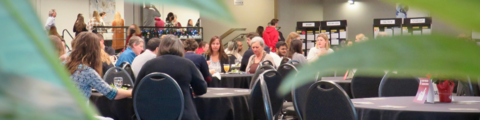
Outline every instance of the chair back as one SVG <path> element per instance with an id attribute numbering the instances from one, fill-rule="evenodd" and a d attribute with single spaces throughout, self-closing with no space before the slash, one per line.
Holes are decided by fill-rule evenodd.
<path id="1" fill-rule="evenodd" d="M 299 66 L 301 63 L 299 61 L 295 60 L 289 60 L 291 61 L 286 62 L 295 66 Z"/>
<path id="2" fill-rule="evenodd" d="M 290 62 L 288 61 L 291 61 L 291 59 L 287 57 L 285 57 L 281 60 L 280 65 Z"/>
<path id="3" fill-rule="evenodd" d="M 172 120 L 176 119 L 180 120 L 182 117 L 184 109 L 184 99 L 182 91 L 180 87 L 174 79 L 168 75 L 164 73 L 155 72 L 148 75 L 143 78 L 139 83 L 136 88 L 136 90 L 133 94 L 134 111 L 136 115 L 139 120 L 144 119 L 144 120 L 163 119 Z"/>
<path id="4" fill-rule="evenodd" d="M 352 94 L 353 98 L 358 98 L 375 97 L 379 97 L 378 92 L 380 83 L 382 79 L 385 74 L 384 71 L 378 71 L 378 73 L 374 74 L 364 73 L 363 74 L 361 70 L 357 70 L 351 81 L 351 86 Z M 377 76 L 381 74 L 383 75 L 381 76 Z"/>
<path id="5" fill-rule="evenodd" d="M 261 62 L 260 63 L 261 66 L 266 65 L 274 66 L 272 62 L 268 60 L 265 60 Z"/>
<path id="6" fill-rule="evenodd" d="M 413 76 L 405 77 L 399 77 L 391 74 L 394 74 L 392 73 L 387 73 L 383 78 L 381 81 L 379 88 L 379 96 L 382 97 L 404 96 L 416 96 L 417 91 L 419 86 L 419 79 Z"/>
<path id="7" fill-rule="evenodd" d="M 476 80 L 478 81 L 473 80 L 468 76 L 467 75 L 466 81 L 459 80 L 457 84 L 458 84 L 457 96 L 480 96 L 480 92 L 479 88 L 480 84 L 480 81 Z"/>
<path id="8" fill-rule="evenodd" d="M 283 64 L 278 67 L 277 70 L 280 74 L 282 76 L 282 80 L 283 82 L 289 73 L 297 74 L 298 72 L 298 71 L 294 65 L 286 63 L 287 64 Z M 285 97 L 285 100 L 289 102 L 293 101 L 292 100 L 292 98 L 291 94 L 287 94 Z"/>
<path id="9" fill-rule="evenodd" d="M 116 77 L 120 77 L 124 80 L 123 81 L 124 86 L 126 84 L 130 84 L 133 88 L 134 84 L 134 83 L 130 76 L 127 72 L 127 71 L 119 67 L 113 67 L 109 69 L 108 69 L 105 74 L 103 79 L 109 84 L 114 84 L 114 78 Z"/>
<path id="10" fill-rule="evenodd" d="M 130 76 L 133 81 L 137 80 L 136 79 L 136 77 L 131 66 L 128 62 L 123 62 L 121 65 L 121 66 Z"/>
<path id="11" fill-rule="evenodd" d="M 303 119 L 306 102 L 307 94 L 308 90 L 316 81 L 317 80 L 313 80 L 301 86 L 295 87 L 297 88 L 292 89 L 291 95 L 293 98 L 293 102 L 292 102 L 294 106 L 295 112 L 296 110 L 297 115 L 300 120 L 304 120 Z"/>
<path id="12" fill-rule="evenodd" d="M 227 55 L 229 59 L 229 64 L 234 64 L 237 62 L 235 62 L 237 58 L 235 58 L 237 57 L 232 54 L 229 54 Z"/>
<path id="13" fill-rule="evenodd" d="M 342 88 L 335 83 L 330 81 L 321 81 L 314 84 L 308 89 L 306 101 L 304 120 L 357 120 L 357 114 L 354 107 L 347 94 Z"/>
<path id="14" fill-rule="evenodd" d="M 253 88 L 251 92 L 251 96 L 249 102 L 250 109 L 251 107 L 252 114 L 255 120 L 259 119 L 262 120 L 267 119 L 272 115 L 274 116 L 279 113 L 283 105 L 283 96 L 281 96 L 277 93 L 277 89 L 278 89 L 281 83 L 281 77 L 280 73 L 279 73 L 273 69 L 269 70 L 264 71 L 255 83 Z M 264 81 L 266 84 L 266 88 L 268 91 L 268 95 L 267 93 L 267 92 L 262 92 L 262 88 L 261 81 Z M 267 100 L 271 108 L 269 111 L 269 105 L 264 103 L 266 103 Z M 266 95 L 270 98 L 266 100 L 264 95 Z M 273 114 L 268 114 L 268 113 L 272 113 Z M 272 112 L 267 112 L 270 111 Z"/>
<path id="15" fill-rule="evenodd" d="M 268 65 L 265 65 L 258 67 L 252 78 L 250 82 L 249 88 L 251 89 L 255 83 L 256 80 L 257 82 L 257 79 L 261 73 L 262 74 L 264 71 L 272 69 L 276 69 L 272 66 Z"/>

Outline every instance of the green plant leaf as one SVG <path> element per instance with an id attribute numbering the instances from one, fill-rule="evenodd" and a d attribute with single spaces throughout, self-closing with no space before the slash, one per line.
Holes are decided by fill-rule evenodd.
<path id="1" fill-rule="evenodd" d="M 480 0 L 383 0 L 393 3 L 398 3 L 406 5 L 413 7 L 421 8 L 421 9 L 429 11 L 431 15 L 439 18 L 454 25 L 465 29 L 470 30 L 480 31 L 480 17 Z"/>
<path id="2" fill-rule="evenodd" d="M 480 47 L 473 43 L 468 42 L 451 37 L 442 35 L 434 34 L 430 36 L 405 36 L 381 38 L 360 43 L 344 48 L 326 56 L 322 56 L 316 61 L 299 69 L 298 75 L 289 75 L 286 80 L 281 84 L 280 92 L 284 94 L 291 90 L 293 82 L 297 86 L 302 85 L 313 78 L 320 72 L 319 76 L 323 76 L 329 73 L 333 70 L 340 69 L 347 69 L 356 68 L 363 71 L 372 71 L 395 70 L 401 72 L 408 72 L 414 75 L 422 77 L 428 74 L 436 74 L 455 77 L 464 77 L 468 75 L 473 76 L 480 76 L 480 54 Z"/>
<path id="3" fill-rule="evenodd" d="M 202 17 L 208 17 L 216 20 L 225 22 L 230 23 L 234 23 L 236 22 L 233 18 L 230 11 L 226 5 L 224 0 L 125 0 L 129 2 L 141 3 L 145 2 L 156 3 L 160 3 L 168 5 L 172 5 L 183 6 L 187 8 L 195 9 L 200 11 Z M 160 9 L 159 6 L 155 6 L 159 9 Z"/>
<path id="4" fill-rule="evenodd" d="M 24 106 L 17 106 L 5 111 L 0 111 L 0 117 L 5 113 L 12 115 L 12 119 L 20 119 L 24 118 L 41 120 L 46 119 L 51 120 L 52 118 L 75 119 L 94 119 L 93 115 L 95 114 L 94 110 L 86 104 L 86 99 L 74 85 L 64 67 L 60 63 L 60 61 L 54 51 L 50 41 L 47 37 L 40 21 L 28 0 L 0 0 L 0 26 L 5 29 L 0 29 L 0 36 L 4 37 L 0 42 L 0 71 L 10 75 L 16 75 L 26 78 L 19 78 L 14 80 L 5 75 L 0 75 L 0 79 L 9 82 L 3 83 L 4 87 L 20 83 L 22 79 L 36 82 L 25 82 L 32 84 L 37 83 L 41 83 L 46 86 L 50 85 L 49 89 L 38 89 L 25 92 L 23 87 L 15 87 L 7 92 L 0 90 L 0 104 L 9 103 L 14 103 L 28 99 L 30 101 L 25 101 Z M 52 94 L 51 90 L 59 91 L 59 93 Z M 49 98 L 48 102 L 40 101 L 45 98 Z M 30 84 L 24 84 L 24 87 L 30 87 Z M 30 94 L 33 92 L 39 92 L 36 94 Z M 61 104 L 63 103 L 71 103 L 69 104 Z M 45 113 L 40 115 L 37 113 Z"/>

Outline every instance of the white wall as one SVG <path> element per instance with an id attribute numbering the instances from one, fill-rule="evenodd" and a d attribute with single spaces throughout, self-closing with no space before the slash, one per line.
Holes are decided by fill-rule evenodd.
<path id="1" fill-rule="evenodd" d="M 237 23 L 225 23 L 219 21 L 214 18 L 201 18 L 202 26 L 204 29 L 204 33 L 203 35 L 204 41 L 209 42 L 213 36 L 219 36 L 231 28 L 246 28 L 246 31 L 241 31 L 235 32 L 230 35 L 222 40 L 222 43 L 232 39 L 242 33 L 255 32 L 258 26 L 264 26 L 274 18 L 274 0 L 243 0 L 244 4 L 243 6 L 238 6 L 234 5 L 234 0 L 226 0 L 225 3 L 227 7 L 230 11 L 232 15 L 233 19 L 235 19 Z M 248 49 L 248 46 L 245 41 L 243 44 L 243 49 L 244 51 Z"/>
<path id="2" fill-rule="evenodd" d="M 49 10 L 54 9 L 57 11 L 56 24 L 57 29 L 60 35 L 61 35 L 63 30 L 66 29 L 71 33 L 74 38 L 74 34 L 72 30 L 76 19 L 78 14 L 78 13 L 82 13 L 84 15 L 86 23 L 91 17 L 90 18 L 89 5 L 89 0 L 30 0 L 36 11 L 42 23 L 45 23 L 47 18 L 48 18 L 48 14 Z M 116 0 L 116 11 L 123 15 L 124 11 L 124 0 Z M 65 32 L 65 36 L 64 38 L 69 46 L 71 46 L 71 43 L 70 45 L 72 39 Z"/>
<path id="3" fill-rule="evenodd" d="M 281 27 L 280 31 L 282 32 L 286 40 L 290 32 L 294 32 L 296 29 L 296 22 L 299 21 L 322 21 L 324 12 L 323 7 L 323 0 L 278 0 L 278 12 L 279 26 Z"/>

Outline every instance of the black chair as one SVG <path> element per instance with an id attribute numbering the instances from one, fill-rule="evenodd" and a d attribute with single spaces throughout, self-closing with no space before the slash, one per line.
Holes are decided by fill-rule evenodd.
<path id="1" fill-rule="evenodd" d="M 229 62 L 229 64 L 234 64 L 237 62 L 235 62 L 237 58 L 233 55 L 232 54 L 228 54 Z"/>
<path id="2" fill-rule="evenodd" d="M 458 84 L 457 96 L 480 96 L 480 89 L 479 91 L 480 81 L 478 80 L 473 82 L 469 76 L 466 79 L 466 81 L 459 80 L 457 84 Z"/>
<path id="3" fill-rule="evenodd" d="M 272 62 L 268 60 L 263 60 L 265 61 L 260 62 L 259 66 L 260 64 L 260 66 L 269 65 L 274 66 Z"/>
<path id="4" fill-rule="evenodd" d="M 130 76 L 133 81 L 137 80 L 136 79 L 136 77 L 134 73 L 133 74 L 133 70 L 131 66 L 128 62 L 125 62 L 121 63 L 121 68 L 123 68 Z"/>
<path id="5" fill-rule="evenodd" d="M 347 94 L 342 88 L 333 82 L 329 81 L 321 81 L 314 84 L 308 89 L 304 114 L 304 120 L 357 120 L 357 114 L 354 107 Z"/>
<path id="6" fill-rule="evenodd" d="M 258 76 L 266 70 L 275 69 L 273 66 L 267 65 L 263 65 L 265 66 L 261 66 L 257 68 L 256 72 L 255 72 L 253 77 L 252 78 L 250 82 L 249 88 L 253 88 L 253 86 L 255 83 L 255 81 L 257 81 Z"/>
<path id="7" fill-rule="evenodd" d="M 281 83 L 281 78 L 282 80 L 280 73 L 279 73 L 273 69 L 269 70 L 267 70 L 262 73 L 260 78 L 255 83 L 253 88 L 251 92 L 251 96 L 249 102 L 249 107 L 252 113 L 254 120 L 263 120 L 268 119 L 272 116 L 276 116 L 280 111 L 282 107 L 284 98 L 280 95 L 277 92 L 278 89 Z M 261 81 L 263 81 L 266 83 L 266 87 L 268 90 L 268 94 L 262 94 Z M 265 112 L 270 110 L 268 108 L 268 104 L 263 103 L 266 101 L 270 102 L 271 107 L 270 112 L 272 114 L 265 114 Z M 269 96 L 269 100 L 265 99 L 263 95 L 267 95 Z"/>
<path id="8" fill-rule="evenodd" d="M 299 120 L 303 120 L 304 116 L 303 118 L 306 102 L 307 94 L 308 90 L 316 81 L 317 80 L 313 80 L 301 86 L 299 86 L 293 89 L 292 90 L 291 94 L 293 98 L 293 103 L 292 101 L 297 117 L 298 115 Z"/>
<path id="9" fill-rule="evenodd" d="M 285 57 L 281 60 L 280 65 L 288 63 L 290 60 L 291 62 L 291 59 L 287 57 Z"/>
<path id="10" fill-rule="evenodd" d="M 290 64 L 286 63 L 288 64 L 283 64 L 279 66 L 277 70 L 280 74 L 282 77 L 282 81 L 286 78 L 289 73 L 293 72 L 294 74 L 298 73 L 298 71 L 294 65 Z M 291 102 L 292 100 L 292 96 L 289 94 L 287 94 L 286 98 L 285 96 L 286 101 L 287 101 Z"/>
<path id="11" fill-rule="evenodd" d="M 296 60 L 291 60 L 286 63 L 288 63 L 298 67 L 299 66 L 302 64 L 298 61 Z"/>
<path id="12" fill-rule="evenodd" d="M 168 75 L 163 73 L 156 72 L 148 75 L 143 78 L 137 86 L 134 94 L 133 92 L 133 98 L 134 108 L 136 116 L 139 120 L 143 119 L 146 120 L 161 119 L 172 120 L 176 119 L 180 120 L 183 114 L 184 108 L 184 99 L 182 91 L 180 87 L 174 79 Z"/>
<path id="13" fill-rule="evenodd" d="M 379 97 L 378 92 L 380 83 L 385 73 L 384 71 L 378 71 L 375 73 L 370 73 L 364 72 L 360 70 L 357 70 L 351 81 L 351 86 L 352 94 L 353 98 L 358 98 L 375 97 Z"/>
<path id="14" fill-rule="evenodd" d="M 280 74 L 282 77 L 282 81 L 284 81 L 288 74 L 292 72 L 292 73 L 297 74 L 298 72 L 298 71 L 295 66 L 287 63 L 279 66 L 277 70 Z M 283 106 L 282 113 L 281 119 L 282 118 L 286 115 L 291 115 L 293 114 L 288 114 L 291 113 L 295 114 L 293 110 L 295 109 L 289 109 L 289 107 L 293 107 L 292 99 L 292 95 L 291 94 L 287 94 L 285 97 L 285 101 L 286 101 Z"/>
<path id="15" fill-rule="evenodd" d="M 393 73 L 387 73 L 383 78 L 381 81 L 379 88 L 379 96 L 382 97 L 404 96 L 416 96 L 417 91 L 419 86 L 419 79 L 415 77 L 411 76 L 407 77 L 403 77 L 397 76 Z"/>
<path id="16" fill-rule="evenodd" d="M 125 85 L 129 84 L 132 88 L 134 85 L 134 83 L 132 79 L 131 80 L 131 76 L 127 73 L 127 71 L 119 67 L 113 67 L 109 69 L 108 69 L 106 73 L 105 74 L 103 79 L 109 84 L 114 84 L 114 78 L 117 77 L 122 77 L 123 81 L 124 86 Z"/>

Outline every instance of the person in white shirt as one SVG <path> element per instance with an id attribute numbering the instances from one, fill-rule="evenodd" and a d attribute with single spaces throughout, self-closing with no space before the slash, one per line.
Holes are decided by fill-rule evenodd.
<path id="1" fill-rule="evenodd" d="M 316 60 L 321 56 L 329 54 L 335 52 L 331 49 L 330 48 L 330 43 L 329 43 L 327 34 L 322 33 L 318 35 L 317 38 L 315 47 L 310 48 L 310 49 L 308 53 L 307 58 L 308 62 L 312 62 Z"/>
<path id="2" fill-rule="evenodd" d="M 135 58 L 132 63 L 132 69 L 136 77 L 139 73 L 144 64 L 148 61 L 157 57 L 156 53 L 157 53 L 159 45 L 161 40 L 158 38 L 153 38 L 149 40 L 147 44 L 147 49 L 141 54 L 136 57 Z"/>
<path id="3" fill-rule="evenodd" d="M 52 26 L 56 26 L 55 23 L 56 12 L 55 9 L 53 9 L 49 11 L 49 17 L 47 18 L 45 26 L 44 25 L 45 30 L 49 31 Z"/>
<path id="4" fill-rule="evenodd" d="M 270 52 L 270 57 L 271 55 L 274 61 L 271 61 L 275 63 L 276 67 L 280 66 L 282 60 L 287 53 L 287 45 L 284 41 L 280 41 L 278 42 L 277 42 L 275 46 L 276 52 L 274 53 L 275 52 Z"/>

